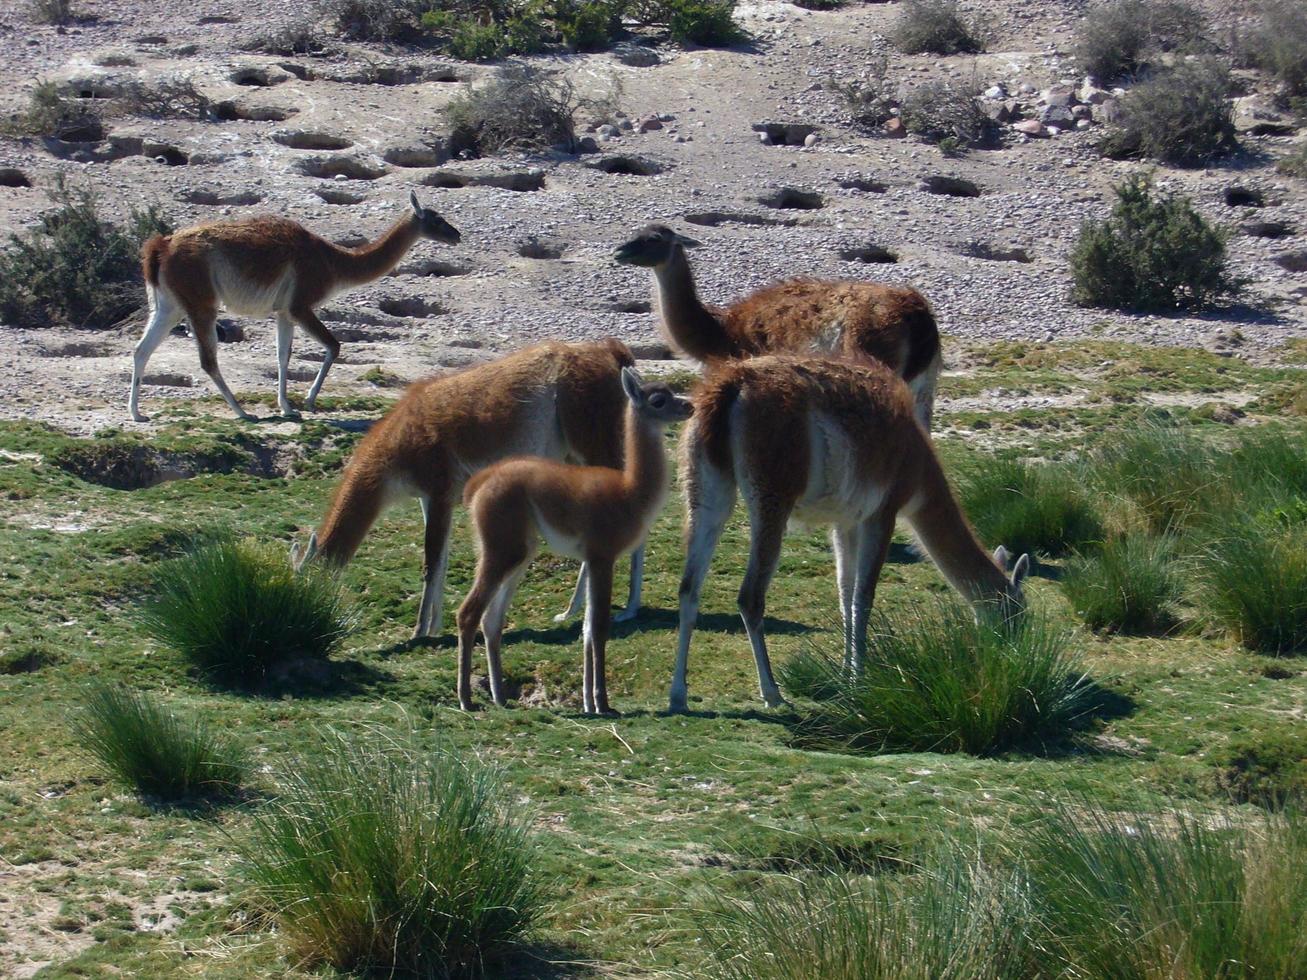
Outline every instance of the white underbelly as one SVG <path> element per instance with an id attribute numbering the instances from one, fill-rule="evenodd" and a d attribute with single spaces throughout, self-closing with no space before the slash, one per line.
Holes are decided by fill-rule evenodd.
<path id="1" fill-rule="evenodd" d="M 242 315 L 260 315 L 288 308 L 293 293 L 293 277 L 288 273 L 269 283 L 251 283 L 227 270 L 217 269 L 214 275 L 214 287 L 221 305 L 232 313 Z"/>
<path id="2" fill-rule="evenodd" d="M 549 550 L 558 555 L 584 560 L 581 538 L 566 533 L 556 528 L 552 527 L 544 521 L 538 511 L 533 508 L 533 514 L 536 525 Z"/>
<path id="3" fill-rule="evenodd" d="M 818 413 L 813 415 L 809 425 L 810 452 L 807 484 L 791 516 L 792 520 L 801 524 L 851 526 L 859 523 L 878 511 L 885 500 L 885 488 L 865 482 L 858 472 L 856 448 L 840 425 L 826 415 Z"/>

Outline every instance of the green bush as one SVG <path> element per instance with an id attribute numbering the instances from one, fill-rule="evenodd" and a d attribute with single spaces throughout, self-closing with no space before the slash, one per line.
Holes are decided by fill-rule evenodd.
<path id="1" fill-rule="evenodd" d="M 1278 816 L 1261 828 L 1238 826 L 1206 814 L 1177 812 L 1159 817 L 1143 814 L 1109 814 L 1091 806 L 1061 811 L 1020 837 L 1019 860 L 1030 878 L 1038 944 L 1061 969 L 1049 970 L 1049 975 L 1112 978 L 1286 978 L 1307 976 L 1307 825 L 1297 813 Z"/>
<path id="2" fill-rule="evenodd" d="M 1277 162 L 1276 168 L 1280 173 L 1297 178 L 1307 179 L 1307 143 L 1301 143 Z"/>
<path id="3" fill-rule="evenodd" d="M 220 682 L 247 686 L 260 684 L 272 667 L 293 660 L 326 658 L 350 632 L 353 623 L 345 608 L 339 585 L 330 573 L 314 566 L 296 574 L 281 549 L 230 539 L 218 539 L 168 563 L 160 574 L 157 596 L 142 609 L 142 625 L 155 639 L 181 653 L 202 675 Z"/>
<path id="4" fill-rule="evenodd" d="M 605 2 L 601 0 L 566 0 L 555 7 L 555 17 L 559 32 L 565 45 L 572 51 L 596 51 L 605 48 L 620 28 L 622 4 Z"/>
<path id="5" fill-rule="evenodd" d="M 450 749 L 422 750 L 414 741 L 372 733 L 360 739 L 333 732 L 325 734 L 319 747 L 295 760 L 285 772 L 277 798 L 255 813 L 253 832 L 242 848 L 256 901 L 268 909 L 299 956 L 346 971 L 424 977 L 476 977 L 528 935 L 543 912 L 544 895 L 533 862 L 528 820 L 514 809 L 497 773 Z"/>
<path id="6" fill-rule="evenodd" d="M 682 43 L 691 43 L 704 46 L 728 46 L 742 41 L 745 35 L 733 18 L 737 0 L 658 0 L 664 9 L 660 15 L 664 20 L 673 40 Z"/>
<path id="7" fill-rule="evenodd" d="M 1273 74 L 1281 84 L 1283 95 L 1291 105 L 1296 104 L 1300 112 L 1307 113 L 1307 10 L 1298 0 L 1268 0 L 1262 5 L 1260 22 L 1248 39 L 1252 59 L 1257 66 Z"/>
<path id="8" fill-rule="evenodd" d="M 681 976 L 719 980 L 1018 980 L 1041 975 L 1039 952 L 1030 935 L 1030 909 L 1019 878 L 955 856 L 906 879 L 838 874 L 773 874 L 751 884 L 742 899 L 719 890 L 696 916 L 706 960 Z"/>
<path id="9" fill-rule="evenodd" d="M 75 739 L 102 767 L 109 776 L 140 794 L 171 801 L 232 795 L 250 775 L 248 752 L 199 718 L 182 716 L 161 707 L 150 698 L 122 687 L 97 684 L 89 690 L 83 710 L 71 722 Z"/>
<path id="10" fill-rule="evenodd" d="M 1278 521 L 1260 521 L 1245 517 L 1215 540 L 1201 556 L 1200 566 L 1202 606 L 1214 622 L 1228 630 L 1243 646 L 1254 651 L 1278 656 L 1307 652 L 1307 524 L 1298 523 L 1287 526 Z"/>
<path id="11" fill-rule="evenodd" d="M 956 477 L 962 507 L 983 541 L 993 545 L 1001 544 L 1014 554 L 1033 553 L 1053 556 L 1085 548 L 1103 537 L 1102 523 L 1074 470 L 1063 464 L 1037 464 L 1008 458 L 984 457 L 971 461 Z"/>
<path id="12" fill-rule="evenodd" d="M 558 144 L 572 149 L 576 141 L 576 115 L 582 103 L 568 81 L 529 66 L 508 64 L 489 83 L 479 88 L 468 88 L 451 100 L 444 112 L 451 129 L 450 144 L 452 152 L 479 156 L 510 148 L 542 148 Z"/>
<path id="13" fill-rule="evenodd" d="M 107 135 L 102 114 L 103 107 L 92 100 L 73 99 L 64 95 L 56 83 L 46 81 L 35 84 L 24 110 L 8 117 L 0 128 L 0 135 L 19 137 L 46 137 L 71 142 L 97 142 Z"/>
<path id="14" fill-rule="evenodd" d="M 906 0 L 894 28 L 893 38 L 898 48 L 906 54 L 931 53 L 945 55 L 960 53 L 976 53 L 984 51 L 987 43 L 987 26 L 980 16 L 969 18 L 965 17 L 957 0 Z"/>
<path id="15" fill-rule="evenodd" d="M 803 730 L 807 738 L 875 751 L 931 751 L 987 755 L 1021 745 L 1061 740 L 1070 735 L 1094 706 L 1093 693 L 1068 645 L 1069 636 L 1034 617 L 1009 626 L 976 619 L 971 609 L 955 603 L 940 603 L 917 609 L 896 619 L 874 614 L 866 663 L 860 677 L 849 679 L 841 661 L 811 649 L 782 666 L 781 679 L 786 691 L 816 702 Z"/>
<path id="16" fill-rule="evenodd" d="M 1207 22 L 1201 11 L 1187 3 L 1174 0 L 1112 0 L 1089 10 L 1076 34 L 1075 57 L 1085 72 L 1104 85 L 1136 74 L 1159 52 L 1189 49 L 1199 44 L 1207 28 Z"/>
<path id="17" fill-rule="evenodd" d="M 1138 534 L 1127 534 L 1109 539 L 1094 553 L 1077 556 L 1067 563 L 1062 581 L 1063 588 L 1075 611 L 1091 629 L 1133 634 L 1149 634 L 1167 631 L 1177 624 L 1176 606 L 1183 594 L 1183 583 L 1176 565 L 1175 542 L 1169 538 Z"/>
<path id="18" fill-rule="evenodd" d="M 151 234 L 171 232 L 156 206 L 131 212 L 126 227 L 113 226 L 99 217 L 96 198 L 89 190 L 69 190 L 61 181 L 50 194 L 57 210 L 44 214 L 35 228 L 22 235 L 10 235 L 8 248 L 0 253 L 0 322 L 25 327 L 64 325 L 79 327 L 109 327 L 141 307 L 146 297 L 140 275 L 140 247 Z"/>
<path id="19" fill-rule="evenodd" d="M 1150 178 L 1135 175 L 1115 188 L 1117 199 L 1109 219 L 1084 221 L 1070 259 L 1073 282 L 1072 299 L 1081 306 L 1150 311 L 1206 307 L 1238 294 L 1242 283 L 1228 271 L 1226 249 L 1229 232 L 1206 221 L 1187 198 L 1153 193 Z"/>
<path id="20" fill-rule="evenodd" d="M 367 41 L 390 41 L 403 40 L 411 31 L 420 0 L 328 0 L 323 9 L 334 21 L 337 31 L 343 36 L 354 40 Z"/>
<path id="21" fill-rule="evenodd" d="M 493 22 L 483 24 L 471 19 L 462 19 L 455 24 L 448 41 L 448 50 L 454 57 L 468 61 L 487 61 L 496 59 L 504 53 L 507 46 L 507 40 L 503 27 Z"/>
<path id="22" fill-rule="evenodd" d="M 900 114 L 907 131 L 934 143 L 942 144 L 946 141 L 961 147 L 986 145 L 993 142 L 998 132 L 997 124 L 985 113 L 974 86 L 956 85 L 947 81 L 937 80 L 924 83 L 911 90 L 903 100 Z"/>
<path id="23" fill-rule="evenodd" d="M 1160 72 L 1131 89 L 1120 102 L 1120 118 L 1100 143 L 1100 150 L 1106 156 L 1114 158 L 1144 157 L 1179 166 L 1199 166 L 1237 147 L 1232 104 L 1229 98 L 1231 85 L 1228 68 L 1213 58 L 1182 63 Z"/>
<path id="24" fill-rule="evenodd" d="M 1275 807 L 1307 801 L 1307 735 L 1296 731 L 1263 736 L 1241 735 L 1210 755 L 1217 769 L 1216 780 L 1218 789 L 1227 794 L 1237 803 L 1253 803 Z"/>

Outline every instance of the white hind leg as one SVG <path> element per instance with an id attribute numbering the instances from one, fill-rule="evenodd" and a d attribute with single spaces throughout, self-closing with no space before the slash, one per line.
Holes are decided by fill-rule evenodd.
<path id="1" fill-rule="evenodd" d="M 583 562 L 579 572 L 575 587 L 566 609 L 562 613 L 554 615 L 554 622 L 561 623 L 568 621 L 581 610 L 586 592 L 588 576 L 587 567 Z"/>
<path id="2" fill-rule="evenodd" d="M 134 350 L 132 375 L 129 397 L 129 414 L 134 421 L 143 422 L 148 420 L 139 410 L 140 387 L 146 366 L 150 358 L 169 331 L 181 321 L 185 314 L 180 305 L 165 291 L 146 286 L 150 307 L 150 316 L 142 336 Z"/>
<path id="3" fill-rule="evenodd" d="M 625 622 L 635 619 L 639 612 L 641 603 L 645 545 L 641 543 L 631 554 L 631 560 L 628 601 L 624 610 L 613 617 L 613 622 Z"/>
<path id="4" fill-rule="evenodd" d="M 289 402 L 287 392 L 287 378 L 294 333 L 294 322 L 285 311 L 278 311 L 276 340 L 278 364 L 277 395 L 279 411 L 283 417 L 294 418 L 299 416 Z"/>

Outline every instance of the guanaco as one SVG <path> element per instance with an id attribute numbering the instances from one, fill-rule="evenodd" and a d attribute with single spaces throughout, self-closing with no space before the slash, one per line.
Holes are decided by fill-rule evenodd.
<path id="1" fill-rule="evenodd" d="M 218 367 L 216 319 L 221 306 L 239 315 L 277 314 L 278 406 L 282 416 L 295 417 L 285 389 L 295 323 L 325 348 L 322 364 L 304 402 L 311 412 L 328 373 L 340 350 L 340 343 L 313 310 L 339 291 L 378 279 L 393 269 L 419 238 L 455 245 L 462 239 L 459 231 L 433 210 L 421 206 L 415 193 L 409 194 L 412 211 L 374 242 L 350 249 L 333 244 L 291 220 L 270 216 L 197 225 L 166 236 L 154 235 L 142 245 L 142 264 L 150 312 L 146 328 L 134 351 L 128 410 L 133 421 L 148 421 L 139 410 L 140 387 L 146 365 L 166 334 L 184 318 L 189 319 L 199 351 L 201 365 L 237 416 L 252 420 L 233 396 Z"/>
<path id="2" fill-rule="evenodd" d="M 762 698 L 769 707 L 783 703 L 769 663 L 763 628 L 766 593 L 777 566 L 788 519 L 831 525 L 844 630 L 845 664 L 854 673 L 860 671 L 866 648 L 867 621 L 898 514 L 902 514 L 950 585 L 978 608 L 992 606 L 1004 617 L 1016 615 L 1023 606 L 1022 583 L 1030 568 L 1029 557 L 1022 554 L 1008 574 L 1005 549 L 987 555 L 954 498 L 926 431 L 914 413 L 913 397 L 901 379 L 880 363 L 776 355 L 714 364 L 694 398 L 695 412 L 682 437 L 682 477 L 687 497 L 686 558 L 681 585 L 677 658 L 670 691 L 670 710 L 686 711 L 688 654 L 704 577 L 739 490 L 745 500 L 751 531 L 750 552 L 737 603 L 754 653 Z"/>
<path id="3" fill-rule="evenodd" d="M 614 339 L 582 344 L 546 342 L 452 374 L 415 382 L 360 442 L 339 483 L 319 529 L 310 536 L 306 549 L 291 549 L 296 567 L 313 558 L 340 567 L 349 563 L 382 510 L 398 500 L 418 496 L 425 520 L 423 590 L 414 637 L 432 636 L 439 632 L 453 508 L 469 476 L 504 458 L 524 454 L 621 468 L 623 452 L 621 369 L 635 364 L 629 348 Z M 626 612 L 633 617 L 639 605 L 642 563 L 633 556 L 630 597 Z"/>
<path id="4" fill-rule="evenodd" d="M 828 353 L 870 357 L 885 364 L 907 382 L 915 398 L 916 411 L 924 426 L 930 428 L 936 384 L 942 365 L 939 334 L 933 312 L 921 293 L 911 288 L 869 282 L 793 278 L 766 286 L 724 307 L 705 306 L 699 298 L 685 249 L 700 244 L 662 224 L 649 225 L 618 249 L 614 258 L 620 263 L 653 268 L 656 280 L 655 296 L 660 327 L 671 347 L 702 363 L 774 353 Z"/>
<path id="5" fill-rule="evenodd" d="M 498 706 L 504 703 L 500 647 L 507 609 L 542 536 L 553 552 L 582 559 L 589 574 L 583 635 L 583 704 L 586 714 L 613 714 L 607 695 L 605 659 L 614 564 L 618 556 L 639 545 L 662 508 L 669 490 L 663 435 L 666 426 L 690 417 L 692 405 L 659 380 L 643 383 L 633 368 L 623 367 L 620 378 L 629 402 L 625 416 L 625 462 L 622 470 L 591 466 L 573 466 L 540 457 L 503 460 L 479 472 L 467 484 L 463 495 L 477 534 L 479 557 L 474 584 L 458 612 L 459 644 L 458 696 L 462 709 L 471 710 L 471 659 L 479 622 L 485 637 L 492 699 Z"/>

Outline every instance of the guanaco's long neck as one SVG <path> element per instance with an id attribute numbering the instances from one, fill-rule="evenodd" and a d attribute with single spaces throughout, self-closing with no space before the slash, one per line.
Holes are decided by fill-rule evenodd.
<path id="1" fill-rule="evenodd" d="M 356 453 L 356 458 L 347 469 L 316 535 L 316 559 L 341 568 L 350 561 L 376 520 L 386 501 L 385 485 L 386 471 L 384 464 Z"/>
<path id="2" fill-rule="evenodd" d="M 342 282 L 353 285 L 363 284 L 377 279 L 391 271 L 420 237 L 418 221 L 410 216 L 400 220 L 377 240 L 353 249 L 338 249 L 335 253 L 335 271 Z"/>
<path id="3" fill-rule="evenodd" d="M 904 514 L 934 562 L 951 585 L 967 600 L 974 603 L 999 600 L 1005 593 L 1009 585 L 1006 576 L 985 551 L 958 505 L 937 459 L 930 453 L 924 463 L 921 483 L 916 496 L 904 510 Z"/>
<path id="4" fill-rule="evenodd" d="M 642 512 L 659 505 L 668 492 L 668 473 L 661 426 L 641 418 L 634 408 L 628 404 L 625 419 L 625 457 L 623 473 L 623 482 L 635 508 Z"/>
<path id="5" fill-rule="evenodd" d="M 673 249 L 668 261 L 655 267 L 658 303 L 661 315 L 660 320 L 670 342 L 685 354 L 699 361 L 734 357 L 740 355 L 717 316 L 700 302 L 691 270 L 683 248 L 677 244 Z"/>

